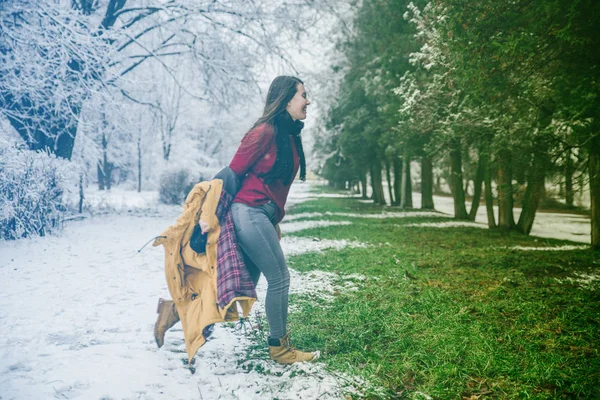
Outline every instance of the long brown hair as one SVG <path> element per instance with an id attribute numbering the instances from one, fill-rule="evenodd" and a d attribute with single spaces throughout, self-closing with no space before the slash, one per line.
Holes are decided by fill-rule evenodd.
<path id="1" fill-rule="evenodd" d="M 269 89 L 263 114 L 255 123 L 252 129 L 264 123 L 267 123 L 273 126 L 275 130 L 277 149 L 277 158 L 271 170 L 261 175 L 267 183 L 271 183 L 280 178 L 286 186 L 293 180 L 293 157 L 289 137 L 290 134 L 294 139 L 300 161 L 300 179 L 304 181 L 306 178 L 306 166 L 300 134 L 303 124 L 301 121 L 293 121 L 286 109 L 287 104 L 296 95 L 298 84 L 303 84 L 303 81 L 295 77 L 289 76 L 278 76 L 272 82 Z"/>
<path id="2" fill-rule="evenodd" d="M 291 76 L 277 76 L 272 82 L 269 89 L 263 114 L 255 123 L 252 128 L 254 128 L 264 123 L 268 123 L 273 124 L 275 116 L 286 110 L 287 103 L 293 98 L 297 91 L 297 84 L 304 84 L 304 82 L 298 78 Z"/>

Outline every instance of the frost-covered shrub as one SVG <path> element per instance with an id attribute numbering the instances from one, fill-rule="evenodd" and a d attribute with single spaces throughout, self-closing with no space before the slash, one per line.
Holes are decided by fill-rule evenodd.
<path id="1" fill-rule="evenodd" d="M 59 227 L 63 215 L 66 209 L 63 202 L 63 196 L 68 168 L 68 162 L 45 152 L 36 152 L 17 147 L 13 144 L 0 143 L 0 237 L 7 240 L 13 240 L 34 235 L 44 235 Z"/>
<path id="2" fill-rule="evenodd" d="M 173 170 L 169 170 L 163 173 L 160 178 L 159 199 L 161 203 L 173 205 L 178 205 L 184 202 L 188 194 L 196 183 L 198 183 L 200 180 L 192 176 L 188 170 L 184 169 L 177 169 Z"/>

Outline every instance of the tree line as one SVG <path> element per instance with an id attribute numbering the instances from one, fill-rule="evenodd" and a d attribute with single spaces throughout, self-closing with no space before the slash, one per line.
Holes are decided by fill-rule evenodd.
<path id="1" fill-rule="evenodd" d="M 575 190 L 589 187 L 591 199 L 591 222 L 592 246 L 600 249 L 600 3 L 593 0 L 540 0 L 492 1 L 438 0 L 434 1 L 364 0 L 360 5 L 348 34 L 338 45 L 345 58 L 335 67 L 343 77 L 336 103 L 329 109 L 326 120 L 327 135 L 318 140 L 326 157 L 321 173 L 335 185 L 360 185 L 365 196 L 369 176 L 374 203 L 385 204 L 384 190 L 388 191 L 392 205 L 412 208 L 411 161 L 420 163 L 422 209 L 433 209 L 434 170 L 448 181 L 454 201 L 454 217 L 474 220 L 483 196 L 489 227 L 530 233 L 536 213 L 548 182 L 560 182 L 567 206 L 573 206 Z M 471 181 L 472 203 L 467 207 L 465 187 Z M 518 221 L 514 217 L 515 202 L 522 208 Z M 498 218 L 493 213 L 493 204 L 498 205 Z"/>

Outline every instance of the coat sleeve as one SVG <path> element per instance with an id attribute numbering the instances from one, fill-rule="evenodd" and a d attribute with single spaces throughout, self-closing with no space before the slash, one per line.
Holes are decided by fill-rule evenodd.
<path id="1" fill-rule="evenodd" d="M 238 149 L 229 166 L 239 177 L 243 177 L 258 160 L 267 152 L 274 137 L 274 130 L 272 126 L 265 123 L 248 132 L 242 140 Z"/>
<path id="2" fill-rule="evenodd" d="M 208 224 L 208 232 L 213 231 L 219 224 L 218 218 L 216 214 L 217 208 L 220 198 L 222 188 L 221 184 L 213 180 L 210 185 L 206 194 L 206 198 L 204 202 L 201 207 L 200 221 L 201 220 Z"/>

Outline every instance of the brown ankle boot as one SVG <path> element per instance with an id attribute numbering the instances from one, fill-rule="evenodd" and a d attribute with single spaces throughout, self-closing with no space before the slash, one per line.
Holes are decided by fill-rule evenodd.
<path id="1" fill-rule="evenodd" d="M 269 344 L 270 359 L 282 364 L 291 364 L 297 362 L 301 362 L 308 361 L 306 362 L 316 361 L 320 356 L 320 351 L 310 352 L 302 352 L 292 347 L 290 342 L 289 333 L 287 333 L 283 338 L 279 339 L 280 343 L 279 346 Z"/>
<path id="2" fill-rule="evenodd" d="M 156 342 L 159 348 L 163 346 L 164 342 L 164 338 L 166 331 L 174 325 L 180 320 L 177 311 L 175 304 L 172 300 L 165 300 L 161 298 L 159 301 L 157 310 L 158 316 L 154 329 L 154 334 Z"/>

